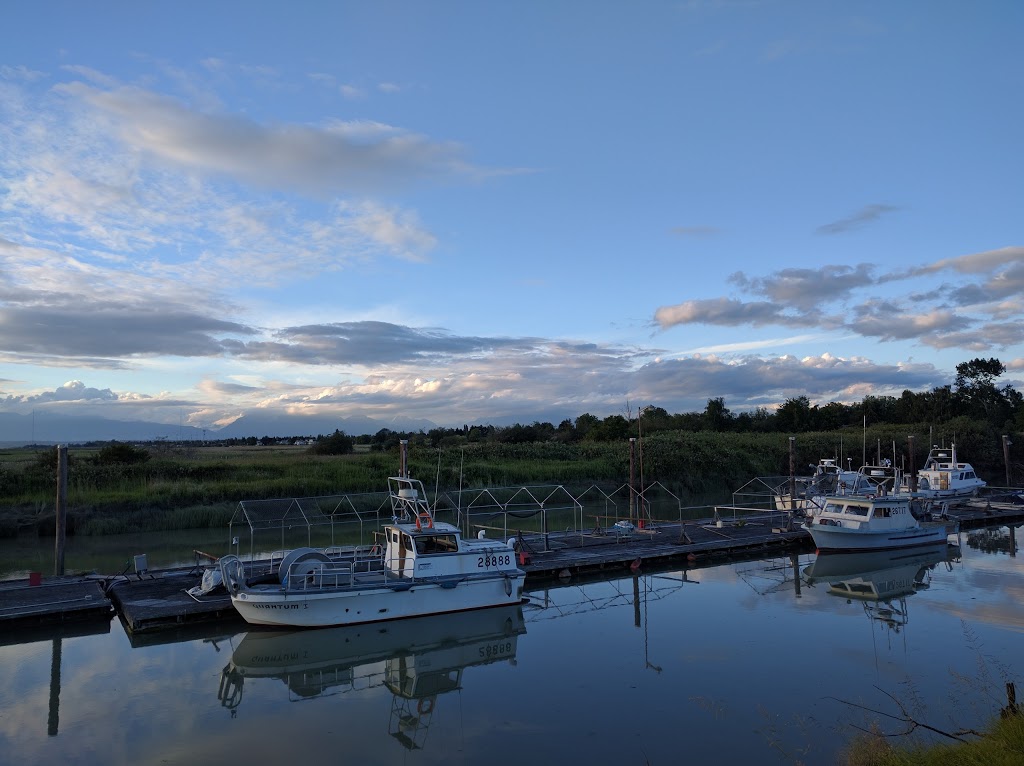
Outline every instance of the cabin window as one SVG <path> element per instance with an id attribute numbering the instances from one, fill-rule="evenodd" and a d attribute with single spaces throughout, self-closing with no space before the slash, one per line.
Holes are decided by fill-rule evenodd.
<path id="1" fill-rule="evenodd" d="M 845 512 L 848 514 L 853 515 L 864 517 L 867 517 L 869 513 L 869 508 L 853 505 L 848 505 Z"/>
<path id="2" fill-rule="evenodd" d="M 413 539 L 408 535 L 403 535 L 404 539 L 404 545 L 405 549 L 410 551 L 414 550 Z"/>
<path id="3" fill-rule="evenodd" d="M 823 512 L 840 514 L 844 511 L 841 505 L 831 503 L 827 503 L 825 507 Z"/>
<path id="4" fill-rule="evenodd" d="M 451 534 L 445 535 L 433 535 L 420 538 L 418 542 L 422 547 L 419 548 L 420 552 L 428 554 L 456 552 L 458 549 L 458 543 L 455 535 Z"/>

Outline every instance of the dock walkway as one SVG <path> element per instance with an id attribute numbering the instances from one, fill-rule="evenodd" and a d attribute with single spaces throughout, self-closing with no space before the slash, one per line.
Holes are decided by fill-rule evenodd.
<path id="1" fill-rule="evenodd" d="M 724 520 L 711 519 L 682 523 L 659 522 L 632 529 L 609 528 L 579 531 L 516 534 L 523 547 L 520 566 L 527 574 L 527 587 L 555 579 L 612 574 L 616 571 L 635 571 L 643 567 L 658 568 L 680 564 L 686 569 L 701 568 L 729 560 L 743 560 L 814 551 L 809 532 L 776 513 L 771 517 Z M 49 625 L 105 620 L 117 613 L 130 636 L 143 636 L 195 626 L 209 626 L 241 620 L 225 592 L 194 597 L 187 592 L 201 581 L 201 569 L 194 567 L 127 575 L 44 578 L 41 584 L 31 585 L 25 580 L 0 582 L 0 630 L 5 636 Z M 975 500 L 955 509 L 963 530 L 1024 523 L 1024 505 Z"/>
<path id="2" fill-rule="evenodd" d="M 104 592 L 102 580 L 92 578 L 55 577 L 43 580 L 37 585 L 32 585 L 26 580 L 0 582 L 0 626 L 5 632 L 16 628 L 49 624 L 104 619 L 108 621 L 115 610 Z"/>

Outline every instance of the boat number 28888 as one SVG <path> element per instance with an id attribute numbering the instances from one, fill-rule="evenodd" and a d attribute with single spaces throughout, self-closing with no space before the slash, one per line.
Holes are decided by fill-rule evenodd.
<path id="1" fill-rule="evenodd" d="M 510 565 L 512 562 L 511 554 L 498 555 L 480 556 L 477 559 L 477 564 L 478 568 L 485 568 Z"/>

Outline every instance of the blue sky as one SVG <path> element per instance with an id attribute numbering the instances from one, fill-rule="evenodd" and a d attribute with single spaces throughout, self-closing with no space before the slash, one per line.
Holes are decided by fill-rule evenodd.
<path id="1" fill-rule="evenodd" d="M 718 395 L 734 410 L 775 405 L 795 395 L 823 404 L 951 383 L 958 362 L 995 355 L 1010 367 L 1004 382 L 1024 382 L 1024 154 L 1021 141 L 1024 6 L 1016 2 L 609 2 L 63 3 L 43 1 L 5 6 L 0 59 L 0 411 L 87 414 L 216 428 L 250 411 L 425 419 L 439 423 L 560 421 L 587 412 L 602 417 L 654 404 L 673 412 L 698 410 Z"/>

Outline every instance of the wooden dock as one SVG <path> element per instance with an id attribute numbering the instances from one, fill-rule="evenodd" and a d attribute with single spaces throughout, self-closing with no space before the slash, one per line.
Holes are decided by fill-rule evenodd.
<path id="1" fill-rule="evenodd" d="M 681 562 L 690 567 L 705 566 L 732 558 L 747 558 L 813 550 L 813 544 L 806 530 L 755 522 L 710 522 L 684 524 L 668 523 L 654 524 L 628 532 L 606 529 L 588 533 L 568 532 L 544 535 L 527 535 L 520 538 L 526 549 L 520 565 L 527 574 L 527 587 L 534 581 L 625 569 L 635 570 L 644 566 L 660 567 Z"/>
<path id="2" fill-rule="evenodd" d="M 179 628 L 184 625 L 235 620 L 244 622 L 232 605 L 227 592 L 222 589 L 218 592 L 195 597 L 189 594 L 188 590 L 200 584 L 201 574 L 194 569 L 158 571 L 145 576 L 123 576 L 113 581 L 108 588 L 108 594 L 129 634 L 140 634 Z"/>
<path id="3" fill-rule="evenodd" d="M 814 549 L 809 533 L 782 513 L 758 517 L 716 518 L 690 522 L 653 522 L 641 528 L 597 528 L 587 531 L 515 534 L 523 545 L 520 566 L 527 574 L 527 588 L 555 579 L 600 577 L 626 571 L 660 570 L 677 565 L 685 569 L 703 568 L 731 560 L 746 560 L 810 552 Z M 202 568 L 165 570 L 129 575 L 44 578 L 42 583 L 34 586 L 23 580 L 0 583 L 0 631 L 7 638 L 45 626 L 86 621 L 105 621 L 108 629 L 111 617 L 116 612 L 133 641 L 160 641 L 154 634 L 176 635 L 198 631 L 204 636 L 246 628 L 224 591 L 195 598 L 187 592 L 201 582 Z M 1024 523 L 1024 505 L 975 500 L 954 509 L 963 530 Z"/>
<path id="4" fill-rule="evenodd" d="M 108 624 L 114 610 L 104 591 L 102 581 L 90 578 L 54 577 L 32 586 L 27 580 L 0 582 L 0 627 L 5 635 L 16 629 L 54 624 L 107 620 Z"/>

